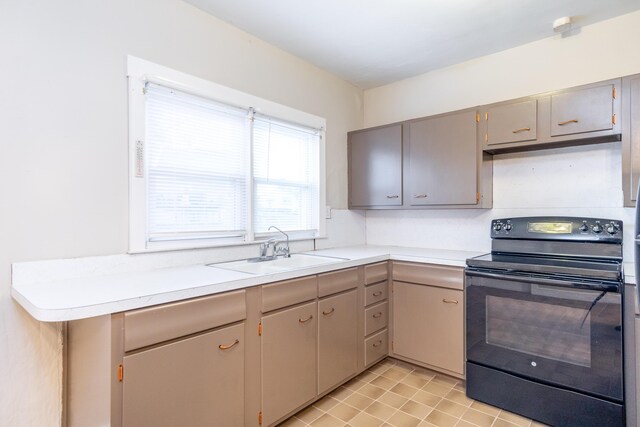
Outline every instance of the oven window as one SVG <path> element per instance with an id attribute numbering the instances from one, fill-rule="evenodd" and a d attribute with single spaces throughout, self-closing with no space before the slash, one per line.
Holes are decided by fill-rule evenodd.
<path id="1" fill-rule="evenodd" d="M 486 339 L 488 344 L 502 347 L 511 350 L 586 367 L 591 367 L 591 313 L 582 308 L 578 308 L 488 295 L 486 299 Z"/>

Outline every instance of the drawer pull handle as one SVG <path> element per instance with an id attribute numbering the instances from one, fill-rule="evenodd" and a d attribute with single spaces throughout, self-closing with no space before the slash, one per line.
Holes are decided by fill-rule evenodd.
<path id="1" fill-rule="evenodd" d="M 382 295 L 384 293 L 381 291 L 376 291 L 378 292 L 374 292 L 372 295 L 373 297 L 377 297 Z"/>
<path id="2" fill-rule="evenodd" d="M 413 198 L 427 198 L 427 194 L 417 194 L 413 196 L 415 197 Z"/>
<path id="3" fill-rule="evenodd" d="M 378 347 L 382 344 L 382 340 L 378 340 L 377 342 L 373 343 L 373 347 Z"/>
<path id="4" fill-rule="evenodd" d="M 308 315 L 310 316 L 306 319 L 299 319 L 299 323 L 305 323 L 311 320 L 313 317 L 312 315 Z"/>
<path id="5" fill-rule="evenodd" d="M 514 132 L 514 134 L 526 131 L 529 131 L 532 130 L 528 127 L 522 127 L 524 128 L 517 129 L 512 131 L 513 134 Z"/>
<path id="6" fill-rule="evenodd" d="M 222 345 L 222 344 L 218 346 L 220 350 L 228 350 L 232 348 L 238 344 L 239 344 L 240 341 L 238 339 L 234 339 L 236 340 L 231 344 L 227 345 Z"/>
<path id="7" fill-rule="evenodd" d="M 400 197 L 397 195 L 387 195 L 386 197 L 389 199 L 396 199 Z"/>
<path id="8" fill-rule="evenodd" d="M 445 303 L 447 303 L 458 304 L 458 300 L 453 300 L 444 298 L 441 300 Z"/>
<path id="9" fill-rule="evenodd" d="M 335 308 L 331 308 L 328 312 L 323 311 L 322 314 L 326 316 L 327 315 L 331 314 L 332 313 L 335 311 Z"/>
<path id="10" fill-rule="evenodd" d="M 378 313 L 373 314 L 372 317 L 375 318 L 380 318 L 382 316 L 382 312 L 378 312 Z"/>
<path id="11" fill-rule="evenodd" d="M 578 123 L 578 121 L 577 119 L 567 120 L 569 121 L 559 122 L 558 124 L 559 126 L 563 126 L 568 124 L 571 123 Z"/>

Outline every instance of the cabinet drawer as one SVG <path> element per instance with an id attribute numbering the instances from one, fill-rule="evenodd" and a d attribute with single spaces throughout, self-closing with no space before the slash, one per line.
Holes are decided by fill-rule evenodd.
<path id="1" fill-rule="evenodd" d="M 368 265 L 364 266 L 365 285 L 367 285 L 387 280 L 388 276 L 388 263 L 386 260 L 385 262 Z"/>
<path id="2" fill-rule="evenodd" d="M 501 105 L 492 107 L 487 110 L 487 145 L 491 145 L 535 140 L 537 132 L 537 100 L 530 100 L 527 101 Z"/>
<path id="3" fill-rule="evenodd" d="M 388 323 L 388 302 L 386 301 L 382 303 L 371 307 L 365 310 L 365 336 L 375 332 L 382 329 L 386 327 Z"/>
<path id="4" fill-rule="evenodd" d="M 125 352 L 188 335 L 238 321 L 246 318 L 245 290 L 233 292 L 137 310 L 124 313 L 124 346 Z"/>
<path id="5" fill-rule="evenodd" d="M 613 129 L 613 97 L 614 83 L 599 86 L 568 91 L 551 96 L 551 136 L 559 136 L 590 132 L 609 130 Z"/>
<path id="6" fill-rule="evenodd" d="M 463 290 L 463 277 L 464 271 L 462 268 L 411 263 L 402 262 L 393 262 L 393 280 L 398 281 L 425 284 L 442 287 Z"/>
<path id="7" fill-rule="evenodd" d="M 386 329 L 365 340 L 365 365 L 368 366 L 384 357 L 388 354 L 388 330 Z"/>
<path id="8" fill-rule="evenodd" d="M 262 311 L 263 313 L 314 299 L 316 298 L 318 293 L 317 288 L 317 276 L 308 277 L 280 282 L 262 286 Z"/>
<path id="9" fill-rule="evenodd" d="M 350 289 L 356 288 L 358 284 L 358 274 L 357 267 L 318 275 L 318 293 L 320 297 L 322 297 L 344 291 Z"/>
<path id="10" fill-rule="evenodd" d="M 365 307 L 370 305 L 387 299 L 388 295 L 388 286 L 386 282 L 385 282 L 365 287 Z"/>

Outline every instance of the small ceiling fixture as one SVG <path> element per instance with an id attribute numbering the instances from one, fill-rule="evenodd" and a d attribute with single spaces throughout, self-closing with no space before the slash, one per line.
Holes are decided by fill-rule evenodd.
<path id="1" fill-rule="evenodd" d="M 571 21 L 572 23 L 571 17 L 563 17 L 556 19 L 553 23 L 553 28 L 554 32 L 559 33 L 564 33 L 570 30 L 571 28 Z"/>

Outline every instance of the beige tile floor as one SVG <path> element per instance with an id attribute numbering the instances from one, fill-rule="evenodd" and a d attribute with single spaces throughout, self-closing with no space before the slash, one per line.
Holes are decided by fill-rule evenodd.
<path id="1" fill-rule="evenodd" d="M 318 401 L 299 412 L 280 425 L 285 427 L 303 426 L 324 427 L 341 426 L 364 427 L 377 426 L 420 427 L 424 426 L 461 427 L 535 427 L 543 425 L 503 410 L 467 398 L 464 391 L 464 381 L 435 372 L 392 359 L 387 358 Z"/>

